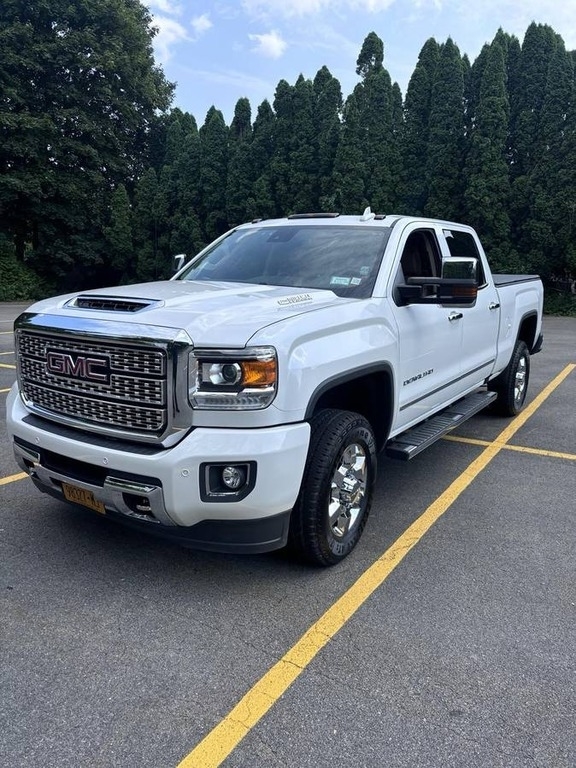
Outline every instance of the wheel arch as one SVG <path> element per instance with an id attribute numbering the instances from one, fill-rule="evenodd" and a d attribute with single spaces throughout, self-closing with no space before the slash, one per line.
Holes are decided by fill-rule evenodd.
<path id="1" fill-rule="evenodd" d="M 322 383 L 313 393 L 308 404 L 305 418 L 309 421 L 320 409 L 333 408 L 359 413 L 368 420 L 373 430 L 378 452 L 384 447 L 390 431 L 392 419 L 394 398 L 394 379 L 391 365 L 384 363 L 356 369 L 334 377 Z"/>
<path id="2" fill-rule="evenodd" d="M 524 341 L 526 344 L 531 354 L 538 341 L 537 340 L 538 316 L 536 311 L 532 311 L 523 316 L 520 322 L 517 340 Z"/>

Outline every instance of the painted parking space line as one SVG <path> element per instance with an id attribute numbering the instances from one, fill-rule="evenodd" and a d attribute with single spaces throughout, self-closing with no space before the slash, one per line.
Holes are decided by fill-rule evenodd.
<path id="1" fill-rule="evenodd" d="M 6 485 L 23 479 L 28 477 L 27 473 L 22 472 L 17 474 L 0 478 L 0 486 Z"/>
<path id="2" fill-rule="evenodd" d="M 576 454 L 554 451 L 532 447 L 506 444 L 503 448 L 505 450 L 531 454 L 551 458 L 556 458 L 576 461 Z M 476 439 L 449 435 L 447 435 L 442 438 L 448 441 L 486 447 L 491 444 L 489 441 L 480 440 Z"/>
<path id="3" fill-rule="evenodd" d="M 0 393 L 8 393 L 10 390 L 10 388 L 5 388 L 7 389 L 0 389 Z"/>
<path id="4" fill-rule="evenodd" d="M 11 369 L 16 369 L 16 366 L 11 364 L 6 364 L 0 363 L 0 368 Z"/>
<path id="5" fill-rule="evenodd" d="M 282 658 L 264 674 L 233 708 L 198 744 L 179 764 L 177 768 L 217 768 L 278 700 L 320 652 L 394 570 L 431 527 L 452 505 L 478 476 L 502 450 L 517 432 L 576 367 L 570 364 L 563 369 L 515 419 L 503 429 L 493 442 L 488 444 L 480 454 L 394 543 L 302 636 Z"/>
<path id="6" fill-rule="evenodd" d="M 0 352 L 0 356 L 14 355 L 15 354 L 14 351 L 7 351 L 3 352 Z"/>

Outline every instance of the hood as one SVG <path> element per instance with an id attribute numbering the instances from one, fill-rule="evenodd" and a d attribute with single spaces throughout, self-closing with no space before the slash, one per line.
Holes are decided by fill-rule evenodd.
<path id="1" fill-rule="evenodd" d="M 118 322 L 186 330 L 197 347 L 220 346 L 243 347 L 258 330 L 283 320 L 331 305 L 348 301 L 327 290 L 200 281 L 190 282 L 172 280 L 93 290 L 71 294 L 38 302 L 30 308 L 32 312 L 72 318 L 77 329 L 82 319 L 112 322 L 117 328 Z"/>

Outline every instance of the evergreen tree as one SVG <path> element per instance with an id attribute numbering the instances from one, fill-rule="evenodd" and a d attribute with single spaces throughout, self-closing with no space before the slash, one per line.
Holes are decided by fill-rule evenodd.
<path id="1" fill-rule="evenodd" d="M 512 120 L 511 152 L 513 181 L 510 209 L 513 226 L 513 240 L 522 258 L 522 270 L 541 273 L 545 278 L 555 271 L 554 263 L 558 258 L 558 229 L 561 224 L 556 216 L 555 201 L 558 175 L 561 171 L 559 161 L 565 128 L 565 118 L 573 87 L 572 61 L 566 53 L 562 39 L 548 26 L 533 23 L 528 28 L 523 43 L 514 82 L 515 90 L 511 90 Z"/>
<path id="2" fill-rule="evenodd" d="M 363 151 L 363 127 L 360 120 L 357 97 L 359 90 L 362 86 L 357 85 L 353 93 L 346 100 L 343 112 L 343 121 L 341 138 L 336 155 L 333 176 L 335 209 L 345 213 L 362 210 L 369 204 L 365 194 L 367 173 Z"/>
<path id="3" fill-rule="evenodd" d="M 364 193 L 369 203 L 375 211 L 390 211 L 393 207 L 393 199 L 398 180 L 394 175 L 394 171 L 398 171 L 398 147 L 399 137 L 394 133 L 393 119 L 394 105 L 391 79 L 389 74 L 383 65 L 384 53 L 383 41 L 372 31 L 365 40 L 358 58 L 356 70 L 363 80 L 355 89 L 356 100 L 359 108 L 359 123 L 361 127 L 358 137 L 363 158 L 365 177 Z"/>
<path id="4" fill-rule="evenodd" d="M 457 220 L 461 211 L 463 147 L 464 131 L 464 82 L 462 62 L 458 48 L 450 38 L 441 48 L 431 100 L 426 165 L 426 182 L 428 194 L 424 212 L 430 216 Z"/>
<path id="5" fill-rule="evenodd" d="M 228 228 L 225 196 L 228 160 L 228 144 L 229 130 L 226 125 L 222 113 L 213 106 L 208 111 L 204 124 L 199 131 L 202 154 L 202 163 L 200 173 L 200 213 L 206 239 L 209 241 L 224 233 Z"/>
<path id="6" fill-rule="evenodd" d="M 569 220 L 574 196 L 571 188 L 559 184 L 559 179 L 568 176 L 567 172 L 574 164 L 563 150 L 565 146 L 567 116 L 574 99 L 574 74 L 571 56 L 566 52 L 562 41 L 558 39 L 558 43 L 549 60 L 544 99 L 539 117 L 537 142 L 539 146 L 538 157 L 528 175 L 529 183 L 529 219 L 519 228 L 522 236 L 520 243 L 528 254 L 530 269 L 538 272 L 546 278 L 555 273 L 560 275 L 565 269 L 565 256 L 570 250 Z"/>
<path id="7" fill-rule="evenodd" d="M 421 215 L 425 208 L 428 190 L 425 170 L 430 120 L 431 98 L 439 57 L 440 47 L 434 39 L 430 38 L 424 45 L 421 51 L 413 74 L 408 85 L 404 107 L 404 122 L 401 141 L 402 162 L 401 193 L 401 205 L 403 210 L 412 215 Z"/>
<path id="8" fill-rule="evenodd" d="M 288 170 L 290 182 L 289 187 L 289 209 L 296 212 L 309 212 L 319 209 L 318 156 L 318 138 L 315 130 L 314 115 L 315 96 L 312 82 L 300 75 L 295 84 L 292 94 L 292 123 Z"/>
<path id="9" fill-rule="evenodd" d="M 293 112 L 294 106 L 293 101 L 294 89 L 287 81 L 282 79 L 276 88 L 273 106 L 276 117 L 275 128 L 274 152 L 270 167 L 270 177 L 276 210 L 281 215 L 292 211 L 292 202 L 291 194 L 292 186 L 290 176 L 290 156 L 292 144 L 292 135 L 294 128 Z"/>
<path id="10" fill-rule="evenodd" d="M 389 211 L 395 211 L 400 210 L 402 201 L 401 188 L 403 173 L 402 145 L 404 125 L 403 106 L 402 94 L 398 83 L 394 82 L 392 86 L 392 141 L 389 152 L 390 174 L 392 180 L 392 184 L 389 197 L 390 205 Z"/>
<path id="11" fill-rule="evenodd" d="M 249 164 L 253 181 L 250 194 L 246 202 L 246 216 L 247 220 L 255 218 L 270 218 L 276 214 L 271 182 L 271 165 L 275 150 L 275 133 L 276 117 L 269 102 L 265 100 L 258 109 L 256 118 L 254 122 L 252 139 L 249 149 Z"/>
<path id="12" fill-rule="evenodd" d="M 200 178 L 202 163 L 202 150 L 199 134 L 195 120 L 191 117 L 183 123 L 188 127 L 183 139 L 182 149 L 174 165 L 174 171 L 177 180 L 176 187 L 176 198 L 172 214 L 169 248 L 170 252 L 169 257 L 170 261 L 175 254 L 184 253 L 192 256 L 206 244 L 202 231 L 199 215 L 200 207 Z"/>
<path id="13" fill-rule="evenodd" d="M 315 100 L 313 113 L 314 139 L 317 157 L 316 162 L 316 193 L 320 210 L 334 210 L 335 204 L 333 178 L 334 165 L 339 142 L 341 129 L 340 116 L 342 109 L 342 90 L 339 82 L 324 65 L 317 73 L 313 82 L 313 87 Z"/>
<path id="14" fill-rule="evenodd" d="M 109 253 L 108 261 L 110 266 L 109 279 L 111 284 L 118 282 L 126 282 L 132 275 L 134 266 L 132 263 L 134 252 L 131 223 L 131 206 L 125 186 L 121 183 L 113 192 L 111 198 L 110 216 L 109 225 L 105 227 L 103 232 Z"/>
<path id="15" fill-rule="evenodd" d="M 510 192 L 509 167 L 506 159 L 509 121 L 509 106 L 507 93 L 505 51 L 499 41 L 495 40 L 491 45 L 485 48 L 474 66 L 480 62 L 485 66 L 480 78 L 478 95 L 474 94 L 470 119 L 470 148 L 465 167 L 466 189 L 464 199 L 464 219 L 482 233 L 483 245 L 494 268 L 504 269 L 510 252 L 510 222 L 508 213 Z"/>
<path id="16" fill-rule="evenodd" d="M 159 269 L 159 251 L 158 247 L 159 233 L 162 226 L 156 205 L 158 196 L 158 180 L 155 170 L 150 167 L 143 174 L 137 183 L 135 190 L 132 222 L 133 226 L 133 238 L 136 259 L 135 276 L 138 281 L 145 281 L 155 279 Z"/>
<path id="17" fill-rule="evenodd" d="M 236 105 L 233 120 L 230 127 L 230 150 L 226 191 L 226 206 L 227 218 L 231 227 L 246 221 L 248 202 L 251 192 L 253 181 L 253 172 L 251 167 L 250 148 L 252 139 L 251 108 L 247 98 L 241 98 Z"/>
<path id="18" fill-rule="evenodd" d="M 356 72 L 364 80 L 370 75 L 375 73 L 383 67 L 384 51 L 384 45 L 382 41 L 375 32 L 370 32 L 365 39 L 357 60 Z"/>

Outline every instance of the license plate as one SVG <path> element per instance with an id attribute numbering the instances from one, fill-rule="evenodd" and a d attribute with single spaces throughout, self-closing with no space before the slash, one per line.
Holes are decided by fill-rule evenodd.
<path id="1" fill-rule="evenodd" d="M 105 514 L 105 506 L 95 498 L 93 492 L 62 482 L 62 488 L 65 498 L 69 501 L 89 508 L 101 514 Z"/>

